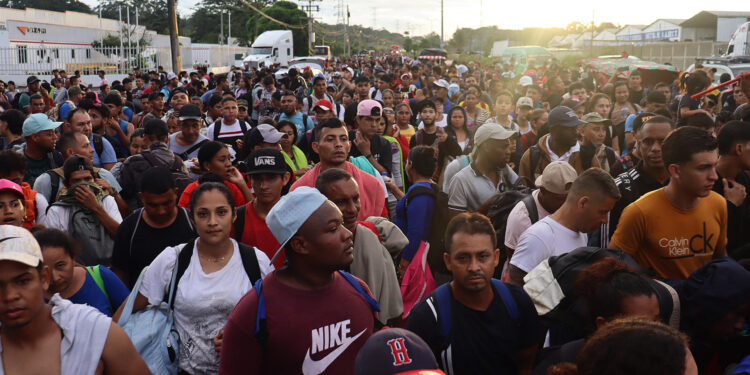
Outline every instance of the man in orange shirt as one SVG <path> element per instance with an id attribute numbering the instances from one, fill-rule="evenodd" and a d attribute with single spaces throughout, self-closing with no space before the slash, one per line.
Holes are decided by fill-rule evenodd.
<path id="1" fill-rule="evenodd" d="M 718 160 L 717 141 L 713 136 L 698 128 L 685 126 L 671 132 L 665 140 L 662 149 L 662 157 L 671 178 L 666 187 L 650 192 L 625 208 L 608 247 L 621 249 L 630 254 L 644 267 L 653 269 L 663 278 L 685 279 L 693 272 L 713 258 L 726 256 L 727 207 L 723 197 L 711 190 L 718 177 L 715 166 Z"/>

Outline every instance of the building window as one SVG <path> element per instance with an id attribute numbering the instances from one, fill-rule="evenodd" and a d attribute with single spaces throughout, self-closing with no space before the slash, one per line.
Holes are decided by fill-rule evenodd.
<path id="1" fill-rule="evenodd" d="M 19 64 L 24 64 L 28 63 L 28 61 L 27 46 L 23 45 L 17 45 L 16 47 L 17 51 L 18 61 Z"/>
<path id="2" fill-rule="evenodd" d="M 86 49 L 86 59 L 90 59 L 91 57 L 91 51 L 90 49 Z"/>
<path id="3" fill-rule="evenodd" d="M 72 48 L 71 51 L 71 58 L 74 59 L 75 59 L 75 53 L 76 49 L 74 48 Z"/>
<path id="4" fill-rule="evenodd" d="M 55 59 L 59 59 L 59 49 L 54 49 L 53 48 L 52 53 Z"/>

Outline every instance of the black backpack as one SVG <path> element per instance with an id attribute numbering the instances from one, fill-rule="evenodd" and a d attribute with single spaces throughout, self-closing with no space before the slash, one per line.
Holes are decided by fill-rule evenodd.
<path id="1" fill-rule="evenodd" d="M 581 247 L 564 254 L 548 258 L 533 269 L 526 275 L 524 289 L 534 302 L 538 313 L 544 326 L 549 328 L 550 340 L 550 345 L 558 345 L 585 337 L 585 329 L 587 322 L 587 317 L 582 299 L 578 295 L 575 289 L 575 284 L 580 272 L 599 260 L 609 256 L 625 263 L 631 268 L 640 269 L 638 263 L 628 254 L 620 250 L 591 247 Z M 671 306 L 662 310 L 671 312 Z"/>
<path id="2" fill-rule="evenodd" d="M 439 274 L 450 275 L 443 260 L 443 254 L 445 250 L 444 241 L 444 236 L 447 226 L 449 220 L 448 207 L 449 196 L 444 192 L 435 184 L 431 184 L 430 188 L 422 186 L 416 186 L 410 189 L 406 195 L 404 209 L 407 210 L 410 202 L 414 197 L 425 194 L 431 196 L 434 202 L 434 207 L 430 229 L 427 241 L 430 245 L 427 257 L 427 261 L 433 274 Z"/>
<path id="3" fill-rule="evenodd" d="M 261 278 L 261 273 L 254 247 L 238 243 L 238 245 L 243 267 L 252 285 L 255 285 Z M 195 246 L 196 239 L 193 239 L 182 248 L 178 256 L 177 265 L 177 272 L 174 285 L 179 286 L 179 281 L 189 265 Z M 175 298 L 172 298 L 170 308 L 174 309 L 174 302 Z M 167 291 L 171 290 L 171 282 L 167 290 Z"/>
<path id="4" fill-rule="evenodd" d="M 531 186 L 531 182 L 525 177 L 520 176 L 516 181 L 511 188 L 496 197 L 488 209 L 487 216 L 491 221 L 495 230 L 498 244 L 503 244 L 507 225 L 507 220 L 510 213 L 518 202 L 524 202 L 527 208 L 532 225 L 538 220 L 538 213 L 535 203 L 531 194 L 532 190 L 529 186 Z M 500 277 L 501 266 L 496 269 L 496 277 Z M 501 252 L 501 265 L 504 263 L 505 252 Z"/>
<path id="5" fill-rule="evenodd" d="M 182 161 L 176 154 L 173 158 L 173 161 L 171 165 L 163 165 L 156 157 L 152 155 L 151 151 L 147 150 L 139 154 L 153 167 L 161 166 L 168 169 L 172 175 L 176 187 L 178 191 L 178 197 L 181 196 L 186 187 L 194 181 L 189 176 L 189 175 L 184 172 L 182 168 Z"/>
<path id="6" fill-rule="evenodd" d="M 234 223 L 234 239 L 240 244 L 245 225 L 245 221 L 246 205 L 244 205 L 237 208 L 237 212 L 236 213 L 237 217 Z"/>
<path id="7" fill-rule="evenodd" d="M 213 139 L 218 141 L 222 123 L 218 121 L 214 123 L 213 134 Z M 239 120 L 239 125 L 243 134 L 244 135 L 242 136 L 247 135 L 248 129 L 247 123 L 243 120 Z"/>

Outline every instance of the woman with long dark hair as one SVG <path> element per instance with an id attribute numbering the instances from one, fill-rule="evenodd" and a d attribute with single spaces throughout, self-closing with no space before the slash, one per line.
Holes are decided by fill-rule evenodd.
<path id="1" fill-rule="evenodd" d="M 447 134 L 455 140 L 461 148 L 463 154 L 470 152 L 471 146 L 471 133 L 467 125 L 467 114 L 465 109 L 459 106 L 455 106 L 448 111 L 447 118 L 448 124 L 445 128 Z"/>

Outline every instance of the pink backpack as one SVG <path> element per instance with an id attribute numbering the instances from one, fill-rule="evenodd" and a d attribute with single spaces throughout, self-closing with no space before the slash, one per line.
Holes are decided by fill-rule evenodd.
<path id="1" fill-rule="evenodd" d="M 416 304 L 435 290 L 437 286 L 427 262 L 427 255 L 429 252 L 429 244 L 422 240 L 414 257 L 406 270 L 401 283 L 401 291 L 403 303 L 403 319 L 407 319 L 410 311 Z"/>

